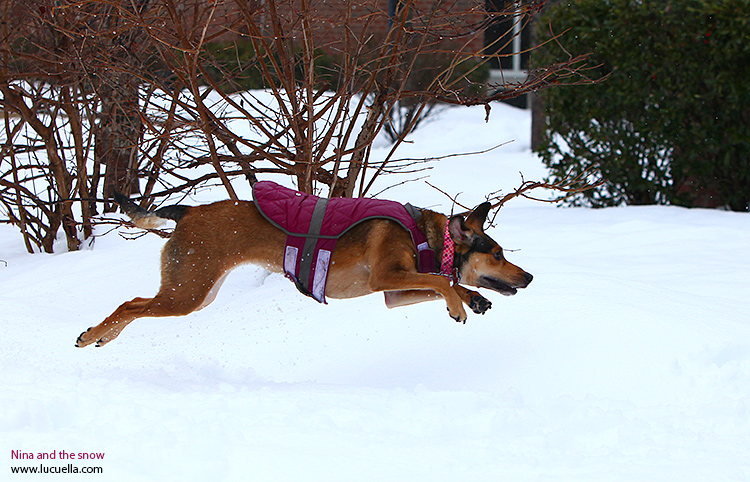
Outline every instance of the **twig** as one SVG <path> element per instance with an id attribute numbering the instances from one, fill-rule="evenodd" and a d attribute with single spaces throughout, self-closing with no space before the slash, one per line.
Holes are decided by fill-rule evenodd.
<path id="1" fill-rule="evenodd" d="M 600 186 L 607 181 L 599 176 L 597 170 L 593 168 L 589 168 L 577 176 L 573 177 L 566 177 L 557 182 L 553 183 L 534 181 L 526 181 L 522 179 L 522 184 L 512 192 L 505 195 L 497 201 L 493 203 L 492 208 L 494 209 L 502 207 L 508 201 L 517 197 L 523 197 L 531 200 L 549 203 L 557 203 L 571 196 Z M 528 192 L 541 188 L 564 193 L 560 196 L 552 199 L 542 199 L 530 196 Z M 594 182 L 590 182 L 586 180 L 589 176 L 596 176 L 598 179 Z"/>
<path id="2" fill-rule="evenodd" d="M 568 176 L 557 182 L 553 183 L 538 181 L 526 181 L 521 173 L 521 182 L 520 186 L 511 192 L 502 196 L 498 194 L 500 191 L 488 194 L 486 198 L 492 205 L 491 209 L 499 209 L 507 202 L 514 198 L 521 197 L 531 200 L 548 203 L 557 203 L 566 199 L 576 194 L 598 187 L 606 183 L 606 179 L 601 178 L 597 170 L 593 168 L 589 168 L 578 175 L 573 177 Z M 562 193 L 560 196 L 550 199 L 544 199 L 536 197 L 530 195 L 529 192 L 538 189 L 545 189 Z M 425 181 L 430 186 L 446 196 L 455 204 L 467 210 L 459 215 L 466 216 L 471 212 L 471 208 L 465 206 L 457 201 L 457 197 L 451 196 L 443 190 Z M 586 179 L 591 176 L 595 176 L 595 180 L 591 182 Z M 491 221 L 494 222 L 494 215 Z"/>
<path id="3" fill-rule="evenodd" d="M 437 187 L 426 181 L 425 182 L 426 184 L 435 189 L 446 196 L 447 197 L 452 201 L 454 205 L 457 205 L 461 207 L 470 211 L 470 208 L 467 207 L 457 201 L 457 197 L 460 193 L 455 196 L 456 197 L 451 196 L 447 193 L 441 189 Z"/>

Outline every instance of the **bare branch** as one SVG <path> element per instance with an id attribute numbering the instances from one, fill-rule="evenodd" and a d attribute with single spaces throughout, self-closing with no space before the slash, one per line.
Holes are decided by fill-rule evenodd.
<path id="1" fill-rule="evenodd" d="M 551 203 L 557 203 L 566 199 L 578 193 L 601 186 L 606 182 L 595 169 L 589 169 L 576 176 L 570 176 L 553 183 L 534 181 L 526 181 L 522 179 L 522 183 L 516 190 L 501 197 L 499 195 L 487 198 L 493 202 L 493 209 L 500 208 L 508 201 L 517 197 L 521 197 L 536 201 Z M 543 189 L 562 194 L 552 199 L 543 199 L 531 196 L 527 193 L 537 189 Z"/>

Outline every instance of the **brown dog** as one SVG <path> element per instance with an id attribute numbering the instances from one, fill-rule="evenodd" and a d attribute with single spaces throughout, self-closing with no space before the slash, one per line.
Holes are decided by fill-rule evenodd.
<path id="1" fill-rule="evenodd" d="M 478 293 L 461 286 L 458 282 L 511 295 L 531 282 L 532 276 L 504 259 L 502 248 L 482 230 L 491 205 L 485 201 L 465 218 L 459 215 L 450 217 L 422 208 L 416 225 L 426 236 L 430 247 L 440 256 L 444 248 L 445 231 L 456 245 L 452 271 L 458 275 L 455 284 L 442 274 L 418 273 L 416 265 L 417 250 L 407 230 L 397 223 L 386 219 L 373 219 L 362 222 L 346 232 L 338 241 L 332 254 L 325 295 L 331 298 L 352 298 L 383 290 L 388 308 L 439 298 L 445 299 L 451 317 L 464 324 L 467 317 L 463 304 L 469 306 L 475 313 L 484 314 L 492 304 Z M 286 234 L 265 219 L 252 202 L 223 201 L 194 207 L 173 206 L 153 211 L 146 211 L 120 195 L 117 201 L 138 227 L 153 227 L 168 219 L 178 221 L 173 233 L 163 248 L 161 261 L 161 288 L 154 298 L 136 298 L 123 304 L 100 324 L 87 330 L 78 337 L 76 346 L 103 345 L 115 339 L 130 322 L 139 317 L 148 317 L 186 315 L 212 302 L 227 273 L 239 264 L 252 263 L 275 272 L 282 272 Z"/>

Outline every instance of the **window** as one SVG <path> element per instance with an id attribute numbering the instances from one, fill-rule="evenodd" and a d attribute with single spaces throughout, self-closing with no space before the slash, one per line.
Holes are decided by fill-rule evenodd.
<path id="1" fill-rule="evenodd" d="M 531 36 L 531 26 L 527 25 L 528 19 L 527 15 L 519 14 L 501 15 L 493 18 L 485 34 L 485 52 L 489 54 L 502 54 L 501 58 L 491 59 L 490 65 L 493 70 L 491 76 L 492 80 L 516 82 L 526 80 L 529 64 L 529 51 Z M 487 12 L 512 12 L 516 3 L 506 0 L 486 0 L 485 4 Z"/>

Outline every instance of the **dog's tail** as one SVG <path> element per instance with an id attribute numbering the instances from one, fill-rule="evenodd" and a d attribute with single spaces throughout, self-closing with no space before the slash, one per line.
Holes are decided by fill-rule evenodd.
<path id="1" fill-rule="evenodd" d="M 188 206 L 178 205 L 168 206 L 152 211 L 147 210 L 137 204 L 127 197 L 115 190 L 114 193 L 114 199 L 119 206 L 123 213 L 129 216 L 136 226 L 143 229 L 155 228 L 160 226 L 168 219 L 177 222 L 187 213 Z"/>

